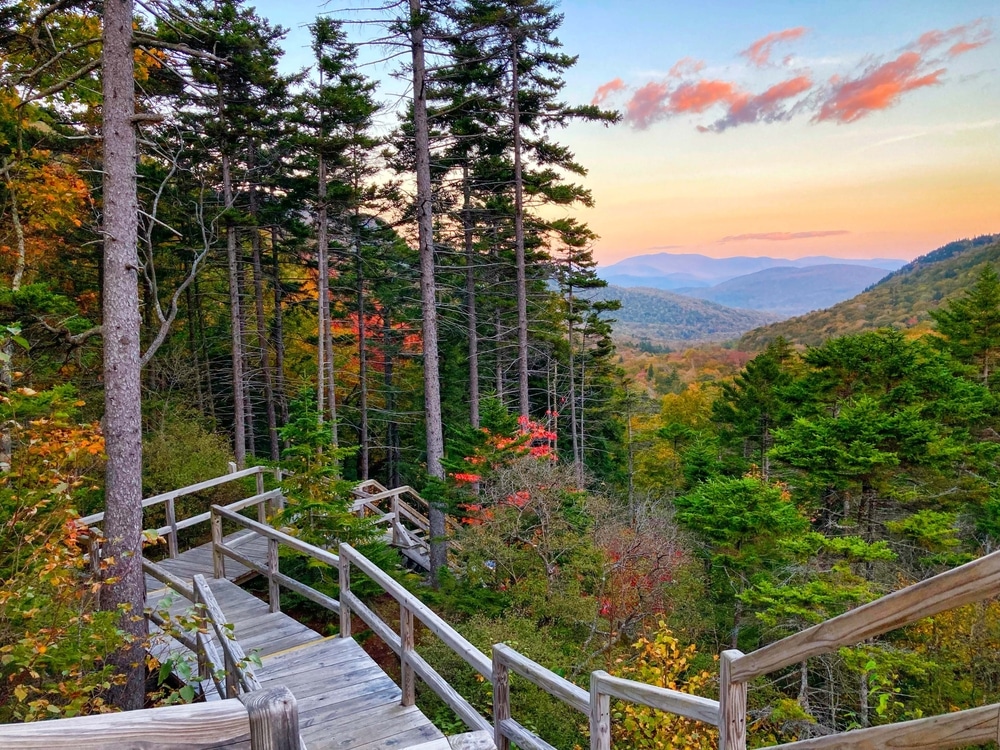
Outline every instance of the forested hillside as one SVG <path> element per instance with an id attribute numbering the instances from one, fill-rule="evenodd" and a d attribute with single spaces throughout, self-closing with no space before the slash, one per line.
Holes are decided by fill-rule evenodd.
<path id="1" fill-rule="evenodd" d="M 486 653 L 502 641 L 586 690 L 592 669 L 704 696 L 718 696 L 720 651 L 750 651 L 1000 546 L 1000 284 L 997 237 L 957 243 L 919 260 L 849 303 L 747 336 L 759 355 L 722 347 L 665 353 L 649 340 L 655 320 L 673 316 L 664 338 L 733 337 L 767 316 L 650 290 L 608 290 L 595 273 L 594 232 L 573 213 L 593 203 L 584 166 L 556 136 L 571 122 L 613 126 L 619 113 L 568 100 L 564 77 L 578 59 L 557 41 L 563 17 L 545 2 L 493 0 L 391 4 L 370 9 L 369 42 L 395 60 L 409 93 L 392 112 L 337 12 L 328 8 L 311 24 L 311 67 L 293 76 L 281 70 L 283 31 L 242 1 L 73 2 L 0 4 L 0 560 L 0 722 L 34 721 L 193 700 L 194 688 L 169 682 L 172 670 L 203 678 L 198 666 L 152 655 L 141 559 L 165 556 L 173 504 L 143 516 L 142 498 L 227 473 L 228 464 L 276 466 L 287 505 L 268 519 L 297 538 L 331 549 L 351 542 Z M 1000 605 L 993 600 L 959 609 L 752 681 L 748 714 L 755 747 L 1000 701 Z M 351 488 L 365 478 L 416 488 L 427 500 L 429 572 L 416 574 L 385 540 L 384 527 L 353 514 Z M 677 716 L 615 702 L 615 746 L 650 750 L 717 747 L 717 730 Z M 518 720 L 561 750 L 587 746 L 586 721 L 549 694 L 515 683 Z M 415 647 L 484 716 L 494 708 L 491 686 L 422 626 Z M 341 579 L 291 551 L 280 569 L 336 599 Z M 340 626 L 328 611 L 286 591 L 282 607 L 329 636 Z M 259 489 L 253 483 L 184 497 L 177 505 L 190 516 Z M 453 709 L 424 691 L 419 706 L 443 730 L 463 728 Z M 361 574 L 351 591 L 404 626 L 414 615 L 370 592 Z M 399 668 L 392 644 L 360 629 L 352 634 L 391 672 Z M 618 353 L 609 321 L 617 316 L 641 341 Z M 194 610 L 175 634 L 205 628 Z M 800 354 L 781 334 L 817 345 Z M 103 510 L 102 530 L 78 519 Z"/>
<path id="2" fill-rule="evenodd" d="M 810 311 L 829 307 L 860 292 L 885 276 L 885 270 L 845 264 L 827 264 L 800 268 L 781 267 L 772 268 L 749 274 L 706 288 L 682 290 L 685 295 L 707 300 L 731 307 L 764 311 L 784 316 L 797 315 Z"/>
<path id="3" fill-rule="evenodd" d="M 736 309 L 712 302 L 699 300 L 664 290 L 639 287 L 622 287 L 610 285 L 587 295 L 592 299 L 606 301 L 618 300 L 622 306 L 613 313 L 615 333 L 630 340 L 646 339 L 663 344 L 696 341 L 722 341 L 731 339 L 764 322 L 776 319 L 777 315 L 742 309 Z"/>
<path id="4" fill-rule="evenodd" d="M 861 294 L 825 310 L 821 310 L 752 331 L 741 339 L 740 346 L 756 350 L 781 336 L 793 343 L 816 345 L 833 336 L 888 327 L 900 329 L 918 327 L 930 320 L 930 312 L 938 308 L 944 300 L 969 288 L 985 264 L 998 262 L 1000 258 L 1000 243 L 997 235 L 987 235 L 968 240 L 956 241 L 918 258 L 897 271 L 893 272 Z"/>

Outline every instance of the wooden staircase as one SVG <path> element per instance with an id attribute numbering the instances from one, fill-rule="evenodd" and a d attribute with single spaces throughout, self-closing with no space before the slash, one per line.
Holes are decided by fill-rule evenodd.
<path id="1" fill-rule="evenodd" d="M 733 650 L 721 653 L 719 701 L 593 672 L 588 690 L 570 682 L 501 643 L 487 656 L 383 571 L 345 543 L 335 553 L 311 546 L 268 524 L 269 511 L 281 502 L 280 493 L 263 491 L 260 468 L 195 485 L 203 488 L 257 473 L 257 495 L 180 522 L 172 514 L 173 499 L 193 489 L 188 487 L 143 502 L 144 507 L 166 502 L 168 524 L 160 531 L 173 536 L 169 559 L 158 565 L 145 564 L 151 587 L 162 583 L 191 600 L 222 600 L 229 612 L 211 608 L 216 639 L 201 633 L 184 643 L 226 667 L 217 681 L 224 695 L 239 695 L 242 704 L 214 712 L 193 705 L 154 715 L 186 737 L 193 735 L 183 721 L 204 721 L 204 742 L 184 744 L 187 748 L 242 747 L 299 749 L 298 743 L 277 742 L 278 730 L 260 740 L 259 703 L 273 706 L 278 729 L 287 730 L 292 720 L 307 748 L 335 747 L 344 750 L 508 750 L 514 742 L 523 750 L 553 750 L 549 744 L 511 715 L 510 673 L 517 674 L 582 714 L 581 722 L 590 726 L 590 750 L 611 750 L 612 699 L 633 702 L 718 727 L 720 750 L 747 750 L 747 691 L 754 679 L 957 607 L 997 595 L 1000 590 L 1000 550 L 746 654 Z M 862 729 L 781 745 L 789 750 L 961 747 L 996 741 L 1000 733 L 1000 703 L 912 721 Z M 63 747 L 72 750 L 107 746 L 75 740 L 113 730 L 117 746 L 172 749 L 178 745 L 156 739 L 144 723 L 114 715 L 0 727 L 0 746 L 6 750 Z M 390 490 L 376 482 L 365 482 L 355 489 L 354 510 L 387 525 L 387 535 L 416 563 L 425 562 L 428 548 L 426 503 L 409 486 Z M 492 716 L 484 717 L 414 649 L 414 632 L 419 620 L 427 637 L 437 637 L 493 687 Z M 280 572 L 278 547 L 286 546 L 336 571 L 341 586 L 336 600 Z M 338 616 L 339 636 L 328 639 L 280 614 L 280 588 L 292 589 Z M 446 739 L 415 707 L 414 685 L 419 677 L 472 731 Z M 350 638 L 355 617 L 401 659 L 399 686 L 387 677 Z M 357 569 L 399 604 L 399 621 L 387 622 L 351 591 L 351 569 Z M 206 521 L 211 521 L 212 544 L 182 554 L 176 547 L 176 530 Z M 233 631 L 263 655 L 257 671 L 237 669 L 242 651 L 229 641 L 223 620 L 232 620 Z M 242 591 L 227 578 L 262 575 L 268 582 L 267 603 Z M 198 574 L 190 586 L 180 575 L 196 568 L 214 577 L 210 584 Z M 223 537 L 223 521 L 241 529 Z M 268 687 L 279 684 L 290 687 L 293 696 Z M 52 724 L 65 724 L 62 735 Z M 257 520 L 245 515 L 256 508 Z"/>

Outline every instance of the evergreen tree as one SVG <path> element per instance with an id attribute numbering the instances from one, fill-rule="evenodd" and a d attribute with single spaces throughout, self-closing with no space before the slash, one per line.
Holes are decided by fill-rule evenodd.
<path id="1" fill-rule="evenodd" d="M 1000 277 L 992 265 L 985 265 L 975 284 L 962 296 L 948 300 L 945 307 L 930 312 L 943 339 L 943 346 L 960 361 L 977 366 L 982 383 L 989 388 L 996 361 L 1000 354 Z"/>

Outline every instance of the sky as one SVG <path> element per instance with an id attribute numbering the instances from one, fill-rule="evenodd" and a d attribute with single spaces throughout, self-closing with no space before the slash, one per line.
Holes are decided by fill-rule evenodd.
<path id="1" fill-rule="evenodd" d="M 704 0 L 680 2 L 657 0 L 564 0 L 557 5 L 565 20 L 558 34 L 564 51 L 580 58 L 566 74 L 565 100 L 571 104 L 596 103 L 623 113 L 618 125 L 573 123 L 553 137 L 572 149 L 589 172 L 583 183 L 593 191 L 596 206 L 571 211 L 599 235 L 593 254 L 603 266 L 629 256 L 660 252 L 787 257 L 826 255 L 847 258 L 889 257 L 911 259 L 955 239 L 1000 231 L 1000 0 L 835 0 Z M 339 16 L 331 4 L 266 0 L 254 3 L 262 15 L 289 28 L 284 66 L 294 70 L 309 65 L 307 25 L 319 12 Z M 371 65 L 364 72 L 385 82 L 379 98 L 390 105 L 408 93 L 403 83 L 388 77 L 389 65 Z M 374 36 L 378 30 L 359 26 L 353 33 Z M 386 51 L 373 49 L 364 54 L 378 58 Z"/>

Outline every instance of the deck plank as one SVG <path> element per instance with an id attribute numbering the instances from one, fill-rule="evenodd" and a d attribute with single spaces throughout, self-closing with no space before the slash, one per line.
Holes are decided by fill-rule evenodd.
<path id="1" fill-rule="evenodd" d="M 410 747 L 445 738 L 417 708 L 400 706 L 401 690 L 352 638 L 325 637 L 283 613 L 271 613 L 268 604 L 233 583 L 251 572 L 237 563 L 227 559 L 225 579 L 212 579 L 212 553 L 207 545 L 157 563 L 181 579 L 190 580 L 196 572 L 205 575 L 220 607 L 232 623 L 234 636 L 248 654 L 256 653 L 263 662 L 253 670 L 264 688 L 282 684 L 292 691 L 298 703 L 301 735 L 308 750 L 390 750 Z M 259 537 L 235 539 L 242 554 L 263 564 L 267 547 Z M 147 605 L 155 607 L 168 591 L 160 582 L 147 576 Z M 175 617 L 190 609 L 192 603 L 176 595 L 168 608 Z M 159 649 L 160 655 L 182 646 L 167 641 Z"/>

